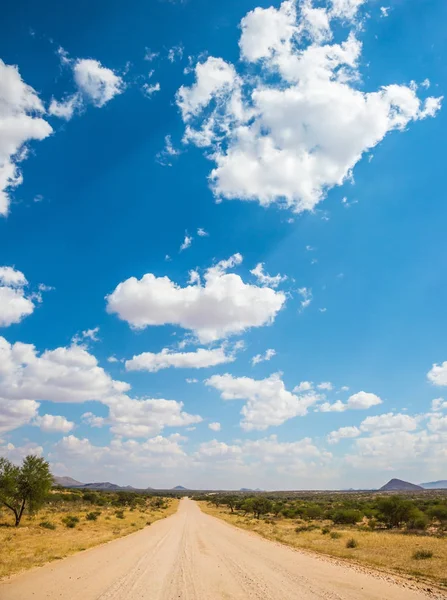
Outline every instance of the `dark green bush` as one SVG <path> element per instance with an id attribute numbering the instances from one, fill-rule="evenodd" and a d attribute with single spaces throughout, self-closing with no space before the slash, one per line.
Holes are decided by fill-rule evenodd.
<path id="1" fill-rule="evenodd" d="M 115 512 L 115 516 L 120 519 L 124 519 L 124 512 L 123 510 L 119 510 Z"/>
<path id="2" fill-rule="evenodd" d="M 86 514 L 86 520 L 91 521 L 96 521 L 99 516 L 100 516 L 101 512 L 99 511 L 94 511 Z"/>
<path id="3" fill-rule="evenodd" d="M 356 548 L 358 547 L 358 543 L 354 538 L 350 538 L 346 543 L 346 547 L 349 548 Z"/>
<path id="4" fill-rule="evenodd" d="M 62 521 L 68 529 L 69 528 L 75 528 L 76 526 L 79 522 L 79 518 L 76 516 L 68 515 L 62 519 Z"/>
<path id="5" fill-rule="evenodd" d="M 343 536 L 342 535 L 341 533 L 332 531 L 330 534 L 331 539 L 339 539 Z"/>

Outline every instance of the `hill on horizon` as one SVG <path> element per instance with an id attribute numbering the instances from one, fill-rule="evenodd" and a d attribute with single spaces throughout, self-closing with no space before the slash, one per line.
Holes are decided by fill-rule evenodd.
<path id="1" fill-rule="evenodd" d="M 447 480 L 441 480 L 437 481 L 424 483 L 421 483 L 420 486 L 425 489 L 447 489 Z"/>
<path id="2" fill-rule="evenodd" d="M 394 478 L 387 483 L 378 490 L 381 491 L 414 491 L 423 490 L 424 488 L 418 485 L 398 479 Z"/>
<path id="3" fill-rule="evenodd" d="M 188 488 L 186 488 L 180 485 L 176 486 L 171 489 L 174 491 L 176 490 L 177 491 L 188 491 Z"/>
<path id="4" fill-rule="evenodd" d="M 56 485 L 59 485 L 63 487 L 79 487 L 84 485 L 83 483 L 76 480 L 71 477 L 67 476 L 53 476 L 53 480 Z"/>

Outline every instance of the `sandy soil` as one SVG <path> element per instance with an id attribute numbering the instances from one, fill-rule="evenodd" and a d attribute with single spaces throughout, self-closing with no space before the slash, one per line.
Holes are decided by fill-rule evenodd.
<path id="1" fill-rule="evenodd" d="M 219 600 L 223 599 L 302 600 L 418 600 L 443 596 L 415 588 L 414 584 L 397 581 L 393 578 L 307 554 L 263 539 L 254 534 L 239 529 L 203 513 L 193 501 L 184 498 L 176 514 L 134 534 L 11 578 L 0 583 L 0 600 L 138 600 Z"/>

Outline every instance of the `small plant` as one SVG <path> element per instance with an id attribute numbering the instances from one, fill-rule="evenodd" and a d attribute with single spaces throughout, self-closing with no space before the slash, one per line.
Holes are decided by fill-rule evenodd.
<path id="1" fill-rule="evenodd" d="M 151 524 L 151 521 L 147 521 L 146 524 L 148 526 L 152 525 Z"/>
<path id="2" fill-rule="evenodd" d="M 433 557 L 433 553 L 431 550 L 421 549 L 420 550 L 416 550 L 413 554 L 412 558 L 416 560 L 421 560 L 430 559 Z"/>
<path id="3" fill-rule="evenodd" d="M 123 519 L 124 519 L 124 512 L 123 510 L 119 510 L 115 512 L 115 514 L 116 518 Z"/>
<path id="4" fill-rule="evenodd" d="M 356 548 L 358 547 L 358 543 L 354 538 L 350 538 L 346 543 L 346 547 L 349 548 Z"/>
<path id="5" fill-rule="evenodd" d="M 326 526 L 321 529 L 321 533 L 324 535 L 326 535 L 330 533 L 331 533 L 331 531 L 329 527 Z"/>
<path id="6" fill-rule="evenodd" d="M 98 517 L 101 514 L 100 511 L 94 511 L 86 514 L 86 520 L 91 521 L 96 521 Z"/>
<path id="7" fill-rule="evenodd" d="M 76 516 L 68 515 L 62 519 L 62 521 L 68 529 L 69 528 L 75 528 L 76 526 L 79 522 L 79 518 Z"/>
<path id="8" fill-rule="evenodd" d="M 330 534 L 331 539 L 339 539 L 343 536 L 342 535 L 341 533 L 332 531 Z"/>
<path id="9" fill-rule="evenodd" d="M 51 530 L 55 530 L 56 529 L 56 525 L 48 521 L 43 521 L 39 524 L 40 526 L 40 527 Z"/>

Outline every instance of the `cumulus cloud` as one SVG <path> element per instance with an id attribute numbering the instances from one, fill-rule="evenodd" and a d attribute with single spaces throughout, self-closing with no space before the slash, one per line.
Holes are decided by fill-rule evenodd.
<path id="1" fill-rule="evenodd" d="M 0 439 L 0 456 L 7 458 L 12 462 L 16 464 L 20 464 L 26 456 L 31 455 L 41 456 L 43 453 L 43 447 L 35 443 L 27 443 L 22 446 L 16 446 L 11 443 L 9 443 L 2 445 Z"/>
<path id="2" fill-rule="evenodd" d="M 434 364 L 430 370 L 427 375 L 428 380 L 433 384 L 439 386 L 447 386 L 447 361 L 442 362 L 444 363 L 438 364 Z"/>
<path id="3" fill-rule="evenodd" d="M 349 397 L 346 403 L 339 400 L 332 404 L 328 402 L 321 404 L 317 409 L 317 411 L 324 412 L 343 412 L 350 409 L 357 410 L 366 410 L 374 406 L 381 404 L 382 400 L 375 394 L 362 391 Z"/>
<path id="4" fill-rule="evenodd" d="M 39 427 L 43 432 L 48 433 L 68 433 L 74 428 L 75 424 L 64 417 L 55 415 L 45 414 L 45 415 L 36 417 L 33 424 Z"/>
<path id="5" fill-rule="evenodd" d="M 136 329 L 142 329 L 148 326 L 169 324 L 176 325 L 193 332 L 202 343 L 208 343 L 244 331 L 249 328 L 267 325 L 273 322 L 277 314 L 285 304 L 286 295 L 267 287 L 261 287 L 245 283 L 239 275 L 226 272 L 242 262 L 242 255 L 236 254 L 226 260 L 221 262 L 205 271 L 203 284 L 198 273 L 194 272 L 194 283 L 183 287 L 170 280 L 167 276 L 157 277 L 151 273 L 146 274 L 139 280 L 133 277 L 119 284 L 107 298 L 107 312 L 116 314 Z"/>
<path id="6" fill-rule="evenodd" d="M 312 291 L 310 288 L 302 287 L 297 290 L 298 294 L 300 295 L 302 299 L 300 303 L 301 307 L 301 310 L 303 310 L 309 306 L 312 301 L 313 297 Z"/>
<path id="7" fill-rule="evenodd" d="M 317 389 L 321 390 L 330 391 L 333 389 L 333 386 L 331 382 L 321 382 L 321 383 L 317 385 Z"/>
<path id="8" fill-rule="evenodd" d="M 361 91 L 359 65 L 361 61 L 362 44 L 357 38 L 358 11 L 364 0 L 334 0 L 315 9 L 310 0 L 286 0 L 277 8 L 255 8 L 241 20 L 240 57 L 238 68 L 220 58 L 211 56 L 197 63 L 194 69 L 195 81 L 191 86 L 182 86 L 177 92 L 177 101 L 185 126 L 184 141 L 205 149 L 206 156 L 215 163 L 209 178 L 216 197 L 258 202 L 265 207 L 275 203 L 290 208 L 296 213 L 314 209 L 330 189 L 352 178 L 353 169 L 363 156 L 382 141 L 393 130 L 403 131 L 409 123 L 435 116 L 441 105 L 442 98 L 420 98 L 414 86 L 391 84 L 369 92 Z M 333 29 L 339 30 L 341 25 L 351 29 L 340 43 L 333 41 Z"/>
<path id="9" fill-rule="evenodd" d="M 276 355 L 276 351 L 273 349 L 267 349 L 265 353 L 262 355 L 263 354 L 258 354 L 252 357 L 251 362 L 253 366 L 262 362 L 267 361 L 268 361 Z"/>
<path id="10" fill-rule="evenodd" d="M 109 398 L 105 401 L 109 408 L 109 413 L 107 417 L 103 418 L 94 417 L 93 425 L 97 427 L 107 425 L 113 434 L 126 437 L 145 437 L 159 433 L 166 427 L 184 427 L 202 422 L 202 418 L 198 415 L 189 414 L 183 410 L 183 403 L 174 400 L 158 399 L 133 399 L 126 395 L 122 395 Z"/>
<path id="11" fill-rule="evenodd" d="M 240 425 L 245 431 L 264 430 L 271 426 L 277 426 L 294 417 L 306 415 L 309 407 L 313 405 L 321 399 L 319 395 L 312 391 L 300 395 L 296 395 L 286 389 L 279 373 L 262 380 L 257 380 L 246 377 L 234 377 L 228 373 L 223 375 L 214 375 L 205 381 L 206 385 L 214 388 L 220 392 L 222 400 L 245 400 L 246 402 L 241 411 L 242 419 Z"/>
<path id="12" fill-rule="evenodd" d="M 215 349 L 208 349 L 200 348 L 193 352 L 175 352 L 165 348 L 160 353 L 145 352 L 135 356 L 131 359 L 125 362 L 126 371 L 145 371 L 154 372 L 171 367 L 178 368 L 205 368 L 235 361 L 235 355 L 232 353 L 226 353 L 226 348 L 223 346 Z"/>
<path id="13" fill-rule="evenodd" d="M 76 112 L 80 110 L 87 104 L 92 104 L 97 107 L 102 107 L 117 95 L 122 93 L 125 88 L 124 80 L 113 70 L 103 66 L 98 60 L 92 59 L 79 59 L 75 60 L 69 59 L 66 52 L 61 49 L 59 51 L 62 64 L 69 66 L 72 70 L 74 82 L 77 88 L 75 93 L 66 97 L 60 101 L 53 98 L 49 107 L 49 114 L 66 120 L 70 120 Z"/>
<path id="14" fill-rule="evenodd" d="M 202 228 L 198 228 L 197 231 L 197 235 L 200 237 L 209 237 L 209 233 L 205 230 Z"/>
<path id="15" fill-rule="evenodd" d="M 221 430 L 221 424 L 218 422 L 212 422 L 208 424 L 208 428 L 213 431 L 217 432 Z"/>
<path id="16" fill-rule="evenodd" d="M 0 396 L 0 433 L 10 431 L 30 423 L 33 418 L 36 417 L 39 404 L 38 402 L 31 400 L 24 399 L 20 400 L 13 400 L 4 398 Z"/>
<path id="17" fill-rule="evenodd" d="M 437 398 L 432 401 L 432 406 L 431 404 L 432 411 L 436 411 L 434 412 L 445 410 L 447 409 L 447 401 L 446 401 L 442 398 Z"/>
<path id="18" fill-rule="evenodd" d="M 102 368 L 98 366 L 97 359 L 82 346 L 59 347 L 54 350 L 47 350 L 40 354 L 32 344 L 26 344 L 19 342 L 11 344 L 4 337 L 0 337 L 0 397 L 11 400 L 47 400 L 53 402 L 70 402 L 79 403 L 91 400 L 102 400 L 110 396 L 125 392 L 130 388 L 129 384 L 119 381 L 114 381 Z"/>
<path id="19" fill-rule="evenodd" d="M 402 414 L 387 413 L 385 414 L 369 417 L 362 421 L 359 427 L 355 426 L 344 427 L 332 432 L 328 435 L 328 442 L 334 444 L 338 442 L 342 439 L 351 438 L 355 438 L 365 433 L 370 433 L 370 434 L 407 431 L 415 431 L 418 427 L 419 419 L 410 415 Z"/>
<path id="20" fill-rule="evenodd" d="M 33 301 L 34 295 L 27 295 L 26 290 L 28 283 L 23 273 L 11 267 L 5 266 L 0 268 L 0 327 L 6 327 L 12 324 L 18 323 L 28 316 L 34 311 L 35 305 Z"/>
<path id="21" fill-rule="evenodd" d="M 279 274 L 275 276 L 271 276 L 264 272 L 264 263 L 258 263 L 255 268 L 249 272 L 254 275 L 259 283 L 262 285 L 268 286 L 274 288 L 278 287 L 279 284 L 287 280 L 287 276 L 283 276 Z"/>
<path id="22" fill-rule="evenodd" d="M 262 439 L 240 441 L 230 444 L 213 440 L 201 444 L 194 458 L 200 463 L 212 464 L 214 469 L 229 467 L 234 476 L 235 468 L 246 467 L 250 473 L 255 467 L 258 473 L 267 469 L 283 475 L 302 475 L 309 474 L 312 469 L 326 466 L 331 463 L 332 453 L 320 448 L 309 438 L 305 438 L 291 442 L 280 442 L 275 434 Z"/>
<path id="23" fill-rule="evenodd" d="M 34 140 L 42 140 L 50 136 L 53 130 L 49 124 L 41 117 L 46 111 L 36 91 L 22 80 L 18 67 L 13 65 L 7 65 L 0 59 L 0 210 L 0 216 L 7 216 L 9 212 L 12 190 L 21 184 L 23 180 L 20 164 L 28 155 L 27 144 Z"/>

